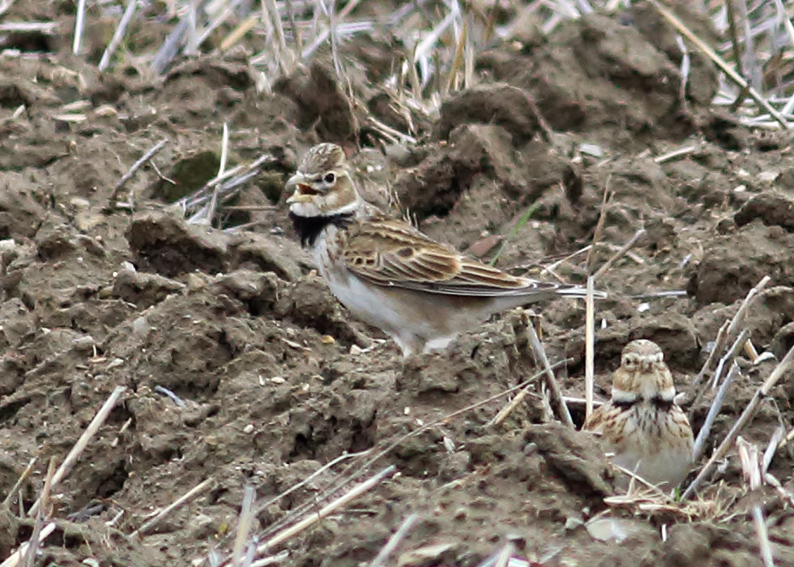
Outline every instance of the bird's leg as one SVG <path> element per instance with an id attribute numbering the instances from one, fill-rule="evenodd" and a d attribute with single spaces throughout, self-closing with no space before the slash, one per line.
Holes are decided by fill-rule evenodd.
<path id="1" fill-rule="evenodd" d="M 422 352 L 424 345 L 424 340 L 418 336 L 409 332 L 405 331 L 401 333 L 392 335 L 393 339 L 401 349 L 403 357 L 408 359 L 413 353 Z"/>

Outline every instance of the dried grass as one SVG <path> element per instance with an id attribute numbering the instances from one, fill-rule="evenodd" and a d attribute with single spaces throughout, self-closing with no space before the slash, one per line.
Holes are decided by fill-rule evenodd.
<path id="1" fill-rule="evenodd" d="M 157 513 L 154 517 L 148 520 L 130 535 L 131 538 L 138 537 L 145 534 L 153 528 L 174 511 L 192 500 L 206 490 L 212 487 L 215 482 L 213 478 L 208 478 L 193 488 L 163 509 Z"/>
<path id="2" fill-rule="evenodd" d="M 375 558 L 368 567 L 385 567 L 390 555 L 394 552 L 413 526 L 418 518 L 417 514 L 409 514 L 405 519 L 397 530 L 387 542 Z"/>
<path id="3" fill-rule="evenodd" d="M 388 455 L 407 440 L 433 428 L 435 428 L 472 411 L 525 388 L 543 375 L 541 371 L 516 386 L 460 409 L 432 422 L 422 425 L 417 429 L 388 442 L 383 448 L 376 452 L 372 449 L 356 455 L 352 463 L 324 488 L 312 498 L 293 509 L 259 536 L 265 542 L 257 547 L 257 553 L 266 552 L 269 548 L 281 543 L 296 533 L 294 531 L 299 524 L 305 528 L 311 525 L 310 518 L 315 517 L 318 512 L 308 513 L 358 478 L 378 461 Z M 564 360 L 550 366 L 551 371 L 569 361 Z M 392 474 L 390 469 L 385 469 L 380 475 Z M 296 524 L 292 523 L 302 515 L 303 519 Z M 370 479 L 381 479 L 377 476 Z M 293 491 L 295 486 L 287 492 Z"/>
<path id="4" fill-rule="evenodd" d="M 274 79 L 296 70 L 323 49 L 329 50 L 341 84 L 346 84 L 347 63 L 341 51 L 346 41 L 357 36 L 390 37 L 408 47 L 406 57 L 393 74 L 371 86 L 394 93 L 399 104 L 431 117 L 436 116 L 443 98 L 478 81 L 474 66 L 475 54 L 511 35 L 515 23 L 529 13 L 538 19 L 545 34 L 554 33 L 564 21 L 581 17 L 595 11 L 610 13 L 630 7 L 629 0 L 536 0 L 523 7 L 515 6 L 514 19 L 497 26 L 495 9 L 484 11 L 455 0 L 443 0 L 428 10 L 425 1 L 405 3 L 392 12 L 368 9 L 369 5 L 359 0 L 348 1 L 338 10 L 338 2 L 273 0 L 250 3 L 237 0 L 190 1 L 175 0 L 154 5 L 145 11 L 136 10 L 137 1 L 129 0 L 99 65 L 101 70 L 112 67 L 115 59 L 145 61 L 154 75 L 163 75 L 178 56 L 199 56 L 213 52 L 208 37 L 219 29 L 224 31 L 219 51 L 226 51 L 250 37 L 265 47 L 249 59 L 252 74 L 261 90 L 268 90 Z M 739 121 L 759 127 L 787 127 L 794 116 L 794 27 L 791 23 L 794 5 L 778 0 L 748 4 L 744 1 L 709 0 L 706 8 L 720 39 L 714 46 L 687 27 L 669 7 L 650 1 L 678 33 L 683 62 L 681 72 L 684 85 L 689 74 L 689 50 L 693 48 L 709 57 L 723 73 L 715 105 L 734 107 Z M 155 54 L 117 52 L 130 24 L 145 19 L 169 20 L 173 27 Z M 86 16 L 85 0 L 78 0 L 73 46 L 74 54 L 80 53 Z M 676 159 L 692 150 L 684 147 L 681 154 L 673 153 L 665 159 Z M 0 2 L 0 14 L 14 2 L 10 0 Z M 413 139 L 397 137 L 401 142 L 413 143 Z M 368 17 L 355 17 L 360 8 Z M 361 95 L 351 87 L 353 97 Z"/>
<path id="5" fill-rule="evenodd" d="M 749 443 L 739 436 L 736 441 L 741 464 L 747 486 L 752 492 L 761 488 L 763 476 L 761 459 L 756 445 Z M 769 537 L 762 507 L 760 503 L 753 503 L 751 512 L 759 543 L 760 554 L 765 567 L 774 567 L 774 556 Z"/>
<path id="6" fill-rule="evenodd" d="M 110 200 L 116 200 L 120 191 L 139 169 L 155 155 L 159 151 L 165 146 L 168 141 L 167 139 L 163 139 L 151 148 L 138 160 L 130 168 L 115 185 L 111 191 Z M 130 192 L 126 205 L 131 208 L 134 206 L 134 195 Z"/>
<path id="7" fill-rule="evenodd" d="M 198 1 L 178 0 L 156 4 L 149 11 L 136 10 L 137 1 L 129 0 L 98 67 L 109 70 L 117 61 L 132 57 L 145 62 L 154 75 L 164 75 L 177 56 L 199 56 L 212 52 L 207 40 L 215 30 L 224 30 L 220 51 L 232 48 L 251 35 L 263 40 L 264 48 L 248 60 L 259 89 L 267 91 L 275 78 L 291 73 L 323 49 L 330 49 L 341 85 L 348 70 L 341 49 L 350 38 L 360 35 L 376 36 L 386 29 L 409 49 L 393 74 L 374 86 L 393 94 L 396 107 L 433 118 L 438 114 L 442 98 L 475 83 L 474 54 L 510 35 L 513 21 L 497 26 L 494 9 L 481 16 L 457 0 L 441 1 L 441 9 L 428 11 L 423 0 L 407 3 L 390 13 L 378 14 L 367 19 L 356 18 L 355 9 L 365 3 L 353 0 L 337 11 L 335 2 L 275 0 L 250 3 L 233 0 Z M 688 43 L 680 43 L 684 62 L 692 47 L 707 55 L 722 71 L 721 84 L 713 104 L 729 108 L 743 124 L 763 128 L 789 128 L 794 118 L 794 27 L 790 21 L 794 5 L 780 0 L 753 3 L 710 0 L 707 7 L 721 40 L 716 46 L 693 33 L 666 7 L 651 1 Z M 179 203 L 194 222 L 212 222 L 219 207 L 275 157 L 264 155 L 251 164 L 225 171 L 226 157 L 217 177 Z M 607 502 L 645 514 L 668 514 L 680 519 L 718 517 L 727 513 L 730 503 L 715 486 L 710 497 L 677 503 L 651 490 Z M 537 16 L 545 33 L 553 33 L 562 22 L 596 11 L 612 12 L 629 6 L 629 0 L 535 0 L 516 12 L 516 19 L 527 12 Z M 740 323 L 753 295 L 758 294 L 765 283 L 756 287 L 732 321 L 721 327 L 716 347 L 695 383 L 700 385 L 719 359 L 711 387 L 718 387 L 722 368 L 732 368 L 720 389 L 726 391 L 735 368 L 731 361 L 742 347 L 751 348 Z M 683 496 L 690 499 L 716 462 L 727 453 L 742 426 L 749 421 L 775 382 L 792 361 L 792 350 L 756 394 L 737 423 Z M 171 22 L 171 30 L 155 54 L 118 52 L 128 28 L 145 17 Z M 355 459 L 352 473 L 344 474 L 324 492 L 328 498 L 402 441 L 404 437 L 372 457 L 371 451 L 354 457 L 369 457 L 363 465 Z M 49 490 L 55 490 L 102 421 L 92 425 L 59 470 L 50 475 Z M 416 143 L 415 132 L 399 132 L 369 116 L 368 121 L 376 132 L 391 143 Z M 794 440 L 794 430 L 786 436 L 774 433 L 759 473 L 771 486 L 776 484 L 766 471 L 776 448 Z M 72 48 L 79 55 L 87 17 L 85 0 L 78 0 Z M 164 140 L 140 159 L 112 191 L 114 198 L 132 174 L 163 146 Z M 237 545 L 234 559 L 261 566 L 283 560 L 283 555 L 254 562 Z M 688 146 L 656 158 L 659 164 L 691 154 L 696 148 Z M 162 512 L 166 513 L 211 485 L 207 480 Z M 271 537 L 266 546 L 297 532 L 294 525 Z M 1 565 L 16 565 L 27 553 L 25 546 Z M 53 532 L 53 523 L 41 526 L 35 545 Z M 38 31 L 53 29 L 50 22 L 29 22 Z M 12 6 L 15 0 L 0 0 L 0 16 Z M 221 155 L 228 156 L 228 130 L 224 130 Z M 709 417 L 712 421 L 719 411 L 718 395 Z M 43 497 L 28 513 L 36 514 L 45 502 Z M 32 462 L 17 484 L 16 491 L 32 469 Z M 689 74 L 686 62 L 680 68 L 683 79 Z M 144 533 L 161 515 L 140 528 Z M 763 550 L 765 537 L 759 527 L 759 539 Z M 702 450 L 709 429 L 698 444 Z M 764 551 L 764 561 L 769 564 L 771 554 Z M 297 510 L 304 514 L 314 503 Z M 624 247 L 627 252 L 639 235 Z M 117 391 L 107 413 L 122 391 Z M 3 503 L 9 506 L 13 493 Z M 588 411 L 593 400 L 588 395 Z"/>
<path id="8" fill-rule="evenodd" d="M 50 488 L 53 492 L 70 471 L 100 428 L 104 423 L 121 396 L 126 390 L 126 386 L 117 386 L 89 424 L 70 452 L 69 452 L 61 465 L 54 474 L 51 480 Z M 28 511 L 28 515 L 32 516 L 38 513 L 39 509 L 43 502 L 40 497 Z"/>
<path id="9" fill-rule="evenodd" d="M 779 363 L 770 375 L 758 389 L 720 445 L 714 452 L 708 461 L 701 469 L 697 476 L 687 488 L 681 497 L 685 499 L 691 497 L 706 478 L 712 471 L 716 462 L 724 457 L 745 425 L 751 421 L 761 404 L 780 379 L 794 364 L 794 346 Z"/>
<path id="10" fill-rule="evenodd" d="M 212 54 L 209 36 L 221 29 L 224 37 L 217 51 L 225 51 L 251 39 L 264 47 L 248 58 L 251 73 L 259 90 L 270 91 L 276 78 L 292 73 L 323 50 L 330 52 L 339 83 L 345 86 L 356 107 L 364 113 L 369 130 L 388 144 L 417 144 L 416 131 L 400 132 L 369 114 L 361 87 L 348 79 L 350 62 L 343 56 L 346 41 L 361 35 L 408 46 L 402 62 L 384 79 L 365 88 L 388 92 L 411 125 L 416 114 L 436 119 L 443 99 L 476 83 L 475 54 L 511 36 L 515 23 L 528 14 L 536 16 L 544 33 L 554 33 L 564 21 L 580 18 L 594 11 L 610 13 L 631 7 L 630 0 L 535 0 L 523 7 L 515 6 L 514 20 L 496 25 L 496 8 L 485 11 L 456 0 L 443 0 L 429 9 L 424 1 L 405 3 L 392 12 L 374 9 L 359 0 L 348 1 L 339 9 L 339 2 L 321 0 L 301 2 L 266 0 L 252 3 L 239 0 L 173 0 L 139 11 L 134 0 L 129 1 L 99 65 L 100 70 L 110 69 L 119 59 L 145 63 L 155 76 L 165 74 L 177 58 Z M 682 89 L 686 89 L 691 48 L 707 55 L 721 71 L 720 87 L 714 105 L 732 107 L 740 123 L 766 128 L 787 128 L 794 119 L 794 28 L 790 21 L 794 6 L 780 1 L 754 3 L 748 7 L 744 1 L 709 0 L 707 7 L 720 41 L 714 46 L 687 27 L 669 7 L 650 1 L 676 31 L 682 57 Z M 171 22 L 172 27 L 155 54 L 117 52 L 129 26 L 144 18 Z M 181 202 L 191 222 L 212 223 L 221 203 L 230 200 L 215 178 L 209 196 L 205 188 Z M 79 54 L 86 17 L 84 0 L 78 1 L 73 50 Z M 682 158 L 696 150 L 691 145 L 656 158 L 659 163 Z M 545 138 L 551 139 L 552 134 L 530 97 Z M 252 179 L 253 175 L 234 185 L 238 190 Z M 14 2 L 6 0 L 0 6 L 0 12 Z M 79 115 L 66 115 L 63 119 L 76 120 Z M 355 17 L 358 10 L 367 17 Z"/>

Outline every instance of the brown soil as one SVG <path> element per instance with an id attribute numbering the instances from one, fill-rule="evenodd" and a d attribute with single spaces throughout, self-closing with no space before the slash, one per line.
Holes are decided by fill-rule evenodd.
<path id="1" fill-rule="evenodd" d="M 634 338 L 650 338 L 661 345 L 684 392 L 704 362 L 704 350 L 750 288 L 767 274 L 773 281 L 747 318 L 755 346 L 783 356 L 794 334 L 794 160 L 786 139 L 753 133 L 708 106 L 716 85 L 716 71 L 696 55 L 683 101 L 675 40 L 647 5 L 612 19 L 595 14 L 543 38 L 532 20 L 516 28 L 510 41 L 477 56 L 479 84 L 444 101 L 438 120 L 411 117 L 422 141 L 413 147 L 382 144 L 365 120 L 368 111 L 393 128 L 405 129 L 407 121 L 369 81 L 389 73 L 395 57 L 387 40 L 356 39 L 340 46 L 343 58 L 356 58 L 349 79 L 365 104 L 352 104 L 323 52 L 312 66 L 276 81 L 273 94 L 259 93 L 240 54 L 177 63 L 158 81 L 143 78 L 132 67 L 101 75 L 94 68 L 108 35 L 97 25 L 86 38 L 91 64 L 71 57 L 67 40 L 42 37 L 34 46 L 46 55 L 8 57 L 0 58 L 0 495 L 6 496 L 32 457 L 39 457 L 35 472 L 0 514 L 0 560 L 30 536 L 33 523 L 18 512 L 29 509 L 42 489 L 49 458 L 61 462 L 115 386 L 128 386 L 121 400 L 54 495 L 57 526 L 36 565 L 185 565 L 231 549 L 245 485 L 252 483 L 262 504 L 347 452 L 378 451 L 423 425 L 510 388 L 535 372 L 518 315 L 508 314 L 457 340 L 450 352 L 402 360 L 395 345 L 348 315 L 317 277 L 288 224 L 280 187 L 302 153 L 319 140 L 337 141 L 349 149 L 361 187 L 373 201 L 388 203 L 387 184 L 428 234 L 489 259 L 511 234 L 498 265 L 524 274 L 587 245 L 593 237 L 606 184 L 613 193 L 601 240 L 620 247 L 642 226 L 648 234 L 598 282 L 611 296 L 598 304 L 597 390 L 604 397 L 623 345 Z M 718 494 L 708 488 L 693 515 L 605 505 L 614 478 L 595 439 L 552 422 L 540 396 L 530 396 L 500 427 L 487 425 L 506 400 L 491 402 L 407 438 L 356 477 L 357 483 L 392 463 L 398 472 L 344 509 L 283 544 L 287 566 L 355 566 L 368 563 L 410 512 L 420 517 L 389 564 L 474 566 L 511 538 L 533 565 L 745 566 L 761 564 L 749 507 L 764 502 L 772 544 L 781 566 L 794 564 L 791 514 L 770 489 L 746 493 L 735 454 L 712 481 L 726 483 Z M 271 151 L 279 159 L 238 198 L 241 205 L 278 205 L 276 209 L 228 216 L 224 227 L 258 220 L 257 229 L 235 233 L 186 223 L 168 204 L 213 176 L 223 122 L 230 126 L 230 167 Z M 559 302 L 537 308 L 550 360 L 572 359 L 560 372 L 566 394 L 583 395 L 584 309 L 579 303 Z M 319 493 L 336 475 L 365 457 L 335 465 L 286 497 L 259 510 L 253 529 L 259 534 Z M 788 375 L 743 435 L 764 447 L 777 424 L 792 427 L 794 387 Z M 720 440 L 775 364 L 745 369 L 717 421 L 713 439 Z M 179 177 L 176 190 L 147 165 L 124 188 L 136 195 L 134 212 L 111 203 L 111 189 L 136 160 L 163 137 L 170 141 L 153 160 L 166 177 Z M 162 508 L 209 477 L 213 485 L 141 538 L 124 537 Z M 7 19 L 52 19 L 71 30 L 74 20 L 48 1 L 14 3 Z M 627 540 L 595 541 L 582 524 L 602 512 L 628 521 Z M 783 449 L 770 471 L 791 490 L 794 454 Z M 153 49 L 169 30 L 155 24 L 136 35 L 136 49 Z M 587 271 L 581 256 L 557 269 L 563 279 L 583 283 Z M 697 146 L 690 155 L 660 164 L 653 157 L 685 145 Z M 635 295 L 687 289 L 689 296 L 636 300 Z M 81 100 L 85 122 L 56 119 Z M 692 414 L 699 429 L 711 400 L 708 395 Z M 615 252 L 605 247 L 593 259 L 599 266 Z M 518 221 L 532 204 L 535 212 L 524 227 Z M 161 392 L 164 387 L 180 398 L 182 406 Z"/>

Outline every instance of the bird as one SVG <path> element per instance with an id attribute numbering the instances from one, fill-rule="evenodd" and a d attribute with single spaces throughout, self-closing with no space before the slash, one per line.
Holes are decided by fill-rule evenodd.
<path id="1" fill-rule="evenodd" d="M 585 421 L 583 429 L 599 434 L 609 451 L 613 453 L 612 462 L 663 489 L 676 488 L 688 474 L 693 460 L 693 433 L 687 417 L 675 401 L 676 392 L 672 374 L 664 360 L 663 350 L 651 340 L 640 339 L 629 342 L 622 351 L 620 367 L 614 372 L 611 399 L 591 413 Z"/>
<path id="2" fill-rule="evenodd" d="M 319 272 L 336 298 L 358 318 L 382 330 L 396 342 L 405 358 L 417 353 L 444 350 L 458 333 L 474 328 L 496 313 L 538 301 L 560 297 L 581 298 L 587 296 L 583 286 L 541 282 L 530 278 L 514 276 L 465 256 L 450 246 L 433 240 L 404 220 L 392 219 L 361 197 L 354 183 L 345 153 L 339 145 L 322 143 L 310 149 L 302 159 L 295 174 L 286 183 L 290 218 L 304 248 L 310 249 Z M 607 295 L 599 291 L 593 295 L 601 299 Z"/>

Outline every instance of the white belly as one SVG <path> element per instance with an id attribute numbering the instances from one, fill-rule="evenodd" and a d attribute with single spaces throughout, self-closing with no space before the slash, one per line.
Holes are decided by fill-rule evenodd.
<path id="1" fill-rule="evenodd" d="M 317 240 L 313 250 L 314 259 L 319 270 L 335 297 L 357 317 L 366 322 L 381 329 L 394 339 L 406 355 L 424 348 L 425 351 L 445 348 L 456 334 L 451 329 L 459 327 L 450 323 L 451 310 L 443 308 L 444 298 L 433 298 L 395 288 L 385 288 L 367 283 L 348 270 L 340 263 L 331 262 L 327 244 L 330 235 Z"/>
<path id="2" fill-rule="evenodd" d="M 329 257 L 325 239 L 318 239 L 313 251 L 314 258 L 318 269 L 336 298 L 356 316 L 368 323 L 380 328 L 392 336 L 399 337 L 404 330 L 433 335 L 432 330 L 421 320 L 406 316 L 404 305 L 376 286 L 367 284 L 341 265 L 333 265 Z"/>
<path id="3" fill-rule="evenodd" d="M 614 463 L 636 474 L 652 484 L 663 484 L 665 489 L 669 489 L 681 483 L 687 475 L 691 466 L 691 452 L 684 447 L 667 447 L 657 452 L 643 455 L 634 451 L 626 451 L 613 457 Z"/>
<path id="4" fill-rule="evenodd" d="M 391 304 L 388 297 L 378 291 L 377 287 L 366 285 L 357 277 L 349 273 L 331 273 L 325 277 L 332 292 L 338 300 L 359 318 L 390 333 L 394 333 L 409 324 Z"/>

